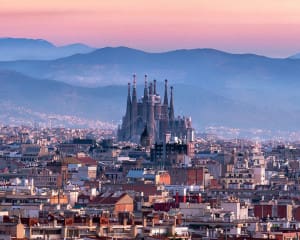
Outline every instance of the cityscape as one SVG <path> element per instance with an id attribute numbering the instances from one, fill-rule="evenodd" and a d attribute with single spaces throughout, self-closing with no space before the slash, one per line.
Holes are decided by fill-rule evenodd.
<path id="1" fill-rule="evenodd" d="M 189 240 L 297 240 L 300 236 L 300 97 L 299 91 L 300 61 L 299 45 L 300 3 L 294 0 L 280 1 L 199 0 L 178 1 L 113 0 L 109 1 L 89 0 L 66 1 L 52 0 L 0 0 L 0 240 L 46 239 L 51 240 L 133 239 L 156 240 L 178 239 Z"/>

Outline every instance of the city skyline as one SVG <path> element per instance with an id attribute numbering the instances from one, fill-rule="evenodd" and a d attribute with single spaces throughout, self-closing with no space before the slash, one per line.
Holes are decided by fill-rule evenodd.
<path id="1" fill-rule="evenodd" d="M 76 42 L 84 43 L 95 47 L 116 46 L 127 46 L 153 52 L 158 52 L 186 48 L 214 48 L 230 52 L 239 53 L 249 52 L 274 57 L 287 57 L 299 52 L 300 29 L 299 31 L 300 18 L 297 13 L 300 7 L 300 3 L 294 0 L 282 1 L 267 0 L 263 1 L 238 1 L 234 0 L 224 1 L 196 1 L 192 0 L 187 2 L 166 0 L 162 2 L 135 1 L 101 1 L 91 0 L 87 2 L 80 0 L 74 2 L 46 1 L 39 2 L 35 0 L 17 1 L 1 0 L 0 20 L 0 37 L 13 37 L 40 38 L 48 40 L 58 45 L 63 45 Z"/>
<path id="2" fill-rule="evenodd" d="M 299 3 L 295 0 L 190 0 L 186 1 L 172 0 L 149 1 L 143 0 L 50 0 L 0 0 L 0 239 L 109 239 L 258 240 L 297 240 L 300 235 L 300 80 L 300 27 Z"/>

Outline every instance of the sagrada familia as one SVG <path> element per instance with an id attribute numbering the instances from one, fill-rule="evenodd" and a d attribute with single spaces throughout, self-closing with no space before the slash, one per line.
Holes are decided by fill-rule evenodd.
<path id="1" fill-rule="evenodd" d="M 165 85 L 163 102 L 156 88 L 156 80 L 153 80 L 148 87 L 147 75 L 145 75 L 145 81 L 144 94 L 142 98 L 138 101 L 136 87 L 136 75 L 133 75 L 133 79 L 132 98 L 131 95 L 131 84 L 128 82 L 128 91 L 126 112 L 121 125 L 118 130 L 118 141 L 130 141 L 140 143 L 142 134 L 149 136 L 150 144 L 155 143 L 164 142 L 166 135 L 178 138 L 182 140 L 189 141 L 193 138 L 193 130 L 191 120 L 191 118 L 179 117 L 175 117 L 174 110 L 173 87 L 170 87 L 170 102 L 168 99 L 168 81 L 165 79 Z"/>

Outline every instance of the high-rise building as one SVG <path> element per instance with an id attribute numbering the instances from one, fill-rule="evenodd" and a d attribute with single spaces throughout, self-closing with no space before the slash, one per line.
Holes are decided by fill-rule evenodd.
<path id="1" fill-rule="evenodd" d="M 148 85 L 147 75 L 145 75 L 144 84 L 145 84 L 143 97 L 141 97 L 138 101 L 136 87 L 136 75 L 133 75 L 132 97 L 131 94 L 131 84 L 128 82 L 128 91 L 126 111 L 124 118 L 123 116 L 122 124 L 118 130 L 118 139 L 121 141 L 130 141 L 140 143 L 141 135 L 144 131 L 146 126 L 150 139 L 150 143 L 159 142 L 165 142 L 166 135 L 171 134 L 171 137 L 180 139 L 183 141 L 189 142 L 193 141 L 193 131 L 191 118 L 181 117 L 175 117 L 174 108 L 174 92 L 173 87 L 170 87 L 170 102 L 168 95 L 168 81 L 165 79 L 165 85 L 163 103 L 160 95 L 158 94 L 156 86 L 156 79 Z"/>

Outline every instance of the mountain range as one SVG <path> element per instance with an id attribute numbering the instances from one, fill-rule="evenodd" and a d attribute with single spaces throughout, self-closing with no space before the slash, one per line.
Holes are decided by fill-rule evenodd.
<path id="1" fill-rule="evenodd" d="M 75 116 L 87 119 L 99 119 L 106 122 L 120 123 L 121 117 L 126 106 L 126 102 L 127 86 L 109 86 L 92 88 L 79 86 L 74 86 L 61 82 L 49 80 L 32 78 L 12 71 L 0 71 L 0 81 L 1 85 L 0 96 L 0 101 L 18 106 L 22 106 L 22 109 L 30 109 L 30 111 L 54 114 Z M 225 123 L 228 124 L 227 119 L 236 112 L 246 106 L 240 103 L 236 103 L 230 99 L 225 98 L 208 91 L 190 86 L 180 84 L 175 86 L 175 104 L 179 113 L 183 114 L 189 113 L 195 119 L 202 119 L 196 125 L 208 124 L 208 123 L 220 125 Z M 240 116 L 246 121 L 253 120 L 249 114 L 243 112 Z M 227 109 L 223 114 L 222 120 L 217 117 L 222 108 Z M 163 84 L 159 82 L 158 87 L 160 93 L 163 94 Z M 5 115 L 7 109 L 2 107 L 0 110 L 1 115 Z M 143 86 L 139 84 L 138 89 L 139 96 L 143 90 Z M 191 102 L 202 103 L 197 106 L 190 104 Z M 16 111 L 11 114 L 20 115 Z M 214 118 L 213 122 L 209 119 Z"/>
<path id="2" fill-rule="evenodd" d="M 138 77 L 142 77 L 146 73 L 153 78 L 168 78 L 174 83 L 194 84 L 205 88 L 218 87 L 255 87 L 259 85 L 263 87 L 280 84 L 284 80 L 292 84 L 296 81 L 300 73 L 300 60 L 296 59 L 279 59 L 269 58 L 252 54 L 232 54 L 212 49 L 202 49 L 182 50 L 160 53 L 149 53 L 124 47 L 117 47 L 115 48 L 107 47 L 85 54 L 77 54 L 64 58 L 46 61 L 32 60 L 24 60 L 0 62 L 0 69 L 8 69 L 20 72 L 32 77 L 54 79 L 74 85 L 89 86 L 104 86 L 110 84 L 126 84 L 132 73 L 136 73 Z"/>
<path id="3" fill-rule="evenodd" d="M 13 61 L 26 59 L 27 60 L 48 60 L 60 58 L 70 56 L 79 53 L 87 53 L 92 51 L 96 49 L 91 47 L 84 44 L 79 44 L 81 43 L 67 45 L 58 47 L 51 43 L 45 40 L 41 39 L 12 38 L 0 38 L 0 61 Z"/>
<path id="4" fill-rule="evenodd" d="M 19 106 L 23 106 L 34 111 L 62 114 L 66 113 L 83 118 L 119 123 L 125 110 L 127 89 L 126 85 L 134 72 L 138 75 L 137 80 L 140 98 L 142 93 L 144 73 L 148 73 L 148 80 L 157 79 L 161 94 L 163 90 L 162 84 L 165 78 L 169 78 L 169 84 L 174 86 L 175 104 L 176 114 L 192 116 L 195 127 L 199 129 L 212 125 L 246 128 L 297 130 L 300 122 L 300 95 L 298 91 L 300 84 L 300 60 L 293 58 L 271 58 L 250 54 L 232 54 L 212 49 L 179 50 L 161 53 L 150 53 L 124 47 L 94 49 L 94 51 L 87 53 L 77 53 L 70 56 L 49 60 L 28 60 L 4 61 L 0 62 L 0 99 Z"/>

